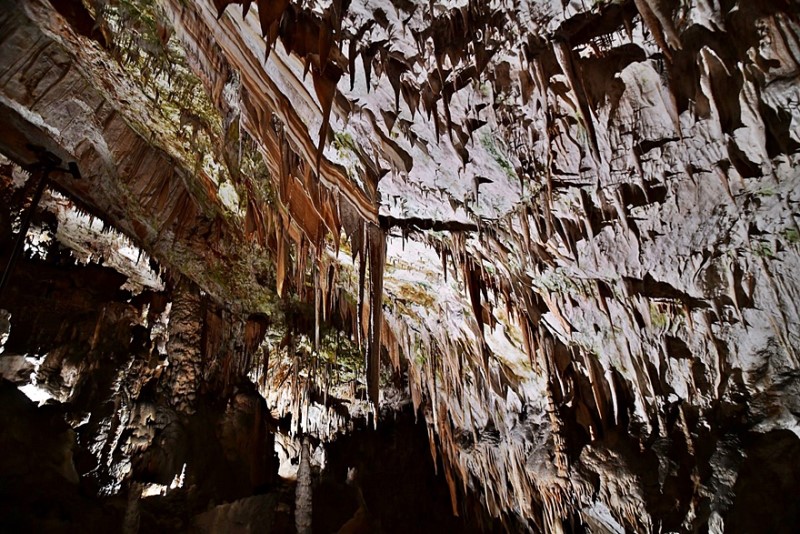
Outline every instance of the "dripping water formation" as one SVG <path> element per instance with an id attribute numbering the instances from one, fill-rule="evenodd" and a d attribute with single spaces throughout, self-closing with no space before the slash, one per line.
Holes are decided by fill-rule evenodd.
<path id="1" fill-rule="evenodd" d="M 706 0 L 0 0 L 0 532 L 366 532 L 637 532 L 794 532 L 800 521 L 800 125 L 800 4 L 794 1 Z"/>

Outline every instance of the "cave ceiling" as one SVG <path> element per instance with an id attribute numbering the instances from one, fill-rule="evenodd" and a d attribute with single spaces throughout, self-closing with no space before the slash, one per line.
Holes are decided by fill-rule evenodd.
<path id="1" fill-rule="evenodd" d="M 0 5 L 0 149 L 14 164 L 37 174 L 44 152 L 61 162 L 50 171 L 49 209 L 69 222 L 68 210 L 97 217 L 121 233 L 119 239 L 140 248 L 181 286 L 189 281 L 227 313 L 302 329 L 314 352 L 329 339 L 332 324 L 364 354 L 365 414 L 408 398 L 427 425 L 432 455 L 441 459 L 455 512 L 467 491 L 476 492 L 491 515 L 511 518 L 536 530 L 559 530 L 576 511 L 598 531 L 724 528 L 745 445 L 710 450 L 703 444 L 786 431 L 798 435 L 800 320 L 800 26 L 797 2 L 729 0 L 429 0 L 91 0 L 3 0 Z M 293 390 L 277 388 L 271 399 L 295 415 L 296 430 L 326 436 L 335 418 L 323 403 L 301 412 Z M 157 271 L 137 274 L 136 287 L 164 289 Z M 189 291 L 173 304 L 191 315 L 199 297 Z M 170 340 L 176 352 L 197 341 L 188 334 Z M 76 248 L 75 230 L 61 239 Z"/>

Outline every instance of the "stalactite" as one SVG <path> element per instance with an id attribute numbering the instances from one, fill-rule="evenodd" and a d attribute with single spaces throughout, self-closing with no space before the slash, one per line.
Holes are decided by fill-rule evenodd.
<path id="1" fill-rule="evenodd" d="M 595 161 L 599 166 L 601 159 L 593 117 L 593 112 L 588 103 L 583 83 L 583 79 L 575 70 L 575 66 L 572 55 L 573 53 L 569 43 L 559 40 L 553 42 L 554 52 L 557 60 L 569 83 L 571 91 L 575 98 L 576 111 L 580 114 L 579 118 L 589 137 L 590 143 L 590 147 Z"/>
<path id="2" fill-rule="evenodd" d="M 670 47 L 675 50 L 681 50 L 682 48 L 680 37 L 678 36 L 671 19 L 662 10 L 660 3 L 653 0 L 633 0 L 643 20 L 650 30 L 656 41 L 662 49 L 667 57 L 671 59 L 671 54 L 667 45 L 667 40 Z"/>
<path id="3" fill-rule="evenodd" d="M 386 256 L 386 237 L 383 230 L 376 226 L 369 226 L 369 235 L 370 291 L 370 301 L 371 319 L 369 329 L 370 334 L 368 346 L 367 375 L 368 396 L 377 414 L 379 404 L 381 337 L 383 326 L 383 285 Z"/>
<path id="4" fill-rule="evenodd" d="M 368 262 L 367 252 L 368 248 L 367 228 L 363 228 L 361 239 L 361 249 L 359 263 L 358 293 L 357 316 L 357 338 L 360 346 L 366 349 L 364 321 L 364 301 L 366 289 L 366 274 Z"/>
<path id="5" fill-rule="evenodd" d="M 289 257 L 288 244 L 282 228 L 279 223 L 276 227 L 277 250 L 276 271 L 276 290 L 278 295 L 282 297 L 284 294 L 284 287 L 289 261 Z"/>
<path id="6" fill-rule="evenodd" d="M 103 78 L 86 106 L 102 118 L 107 99 L 117 108 L 104 131 L 87 129 L 88 144 L 77 144 L 97 180 L 71 187 L 106 213 L 131 215 L 128 233 L 148 245 L 172 272 L 185 272 L 222 302 L 239 304 L 230 286 L 255 292 L 275 275 L 278 296 L 314 310 L 314 351 L 310 360 L 304 350 L 311 323 L 309 317 L 289 319 L 289 340 L 273 351 L 275 385 L 293 373 L 291 408 L 296 433 L 310 422 L 307 399 L 321 386 L 327 404 L 330 368 L 320 360 L 321 326 L 327 320 L 345 335 L 353 336 L 366 353 L 368 398 L 378 413 L 381 350 L 386 350 L 395 371 L 407 371 L 409 396 L 427 420 L 432 455 L 438 448 L 453 501 L 457 482 L 488 481 L 483 499 L 491 512 L 521 515 L 541 529 L 571 529 L 569 515 L 603 501 L 625 527 L 674 529 L 648 515 L 661 505 L 654 489 L 645 507 L 634 500 L 610 503 L 621 491 L 607 487 L 605 470 L 612 463 L 618 478 L 629 459 L 605 430 L 627 422 L 625 439 L 644 456 L 673 461 L 648 440 L 669 437 L 677 408 L 688 446 L 700 420 L 712 434 L 723 429 L 700 402 L 730 394 L 755 371 L 769 385 L 773 368 L 796 363 L 792 326 L 797 315 L 790 269 L 796 247 L 795 221 L 774 222 L 792 211 L 791 180 L 794 134 L 782 87 L 793 80 L 794 14 L 750 3 L 713 17 L 690 3 L 678 7 L 682 22 L 672 22 L 672 6 L 656 0 L 605 2 L 553 12 L 533 2 L 512 16 L 509 5 L 474 2 L 458 7 L 431 4 L 429 15 L 406 13 L 399 2 L 387 21 L 347 15 L 347 1 L 320 9 L 314 2 L 258 1 L 258 20 L 268 51 L 281 39 L 266 74 L 252 53 L 252 21 L 208 20 L 208 11 L 239 3 L 246 18 L 251 0 L 215 0 L 213 5 L 164 1 L 212 102 L 232 71 L 243 74 L 241 125 L 254 136 L 276 191 L 274 200 L 252 177 L 232 177 L 246 212 L 220 214 L 216 183 L 178 157 L 154 158 L 163 137 L 141 141 L 118 122 L 136 122 L 129 101 Z M 445 219 L 468 217 L 475 233 L 401 228 L 404 252 L 428 243 L 442 256 L 411 274 L 426 278 L 424 312 L 416 317 L 382 294 L 388 236 L 376 224 L 379 212 L 419 208 Z M 261 327 L 245 323 L 243 347 L 235 343 L 238 315 L 217 309 L 202 312 L 202 382 L 221 370 L 227 387 L 250 366 Z M 175 70 L 147 53 L 134 35 L 115 41 L 115 55 L 151 83 Z M 352 169 L 325 159 L 323 151 L 333 125 L 354 138 Z M 49 46 L 69 60 L 68 83 L 92 67 L 62 28 Z M 711 94 L 716 71 L 734 79 L 741 72 L 751 86 L 722 100 Z M 241 308 L 270 314 L 279 322 L 270 287 Z M 387 295 L 393 298 L 408 269 L 399 262 L 386 272 Z M 555 455 L 555 468 L 537 467 L 526 444 L 535 443 Z M 742 122 L 724 137 L 715 130 L 727 104 Z M 8 87 L 42 90 L 36 77 L 8 72 Z M 348 237 L 359 274 L 337 255 L 342 228 Z M 471 139 L 474 132 L 501 141 L 496 155 Z M 73 126 L 52 113 L 43 117 L 68 139 Z M 749 355 L 768 352 L 774 365 L 748 369 Z M 367 88 L 355 88 L 357 54 L 361 53 Z M 679 29 L 690 25 L 702 32 L 683 35 L 694 44 L 681 52 Z M 336 87 L 348 64 L 351 93 L 338 95 Z M 108 328 L 103 318 L 88 346 L 96 350 Z M 641 38 L 648 27 L 667 63 Z M 484 185 L 477 173 L 496 167 L 504 170 Z M 161 25 L 156 30 L 161 45 L 177 42 Z M 474 203 L 463 203 L 464 183 L 471 179 Z M 205 136 L 183 115 L 195 143 Z M 285 349 L 294 367 L 277 373 Z M 192 101 L 192 91 L 180 86 L 169 91 Z M 718 237 L 718 219 L 736 223 Z M 379 195 L 399 188 L 402 203 Z M 401 92 L 413 120 L 398 111 Z M 36 98 L 37 112 L 48 109 L 48 97 Z M 444 125 L 451 141 L 435 146 Z M 752 213 L 770 208 L 767 224 Z M 169 382 L 172 353 L 160 387 Z M 457 283 L 448 282 L 448 255 Z M 722 182 L 701 179 L 710 169 Z M 103 165 L 91 163 L 99 146 Z M 737 269 L 756 272 L 746 282 Z M 463 276 L 463 294 L 452 291 Z M 264 378 L 270 354 L 263 349 Z M 768 182 L 773 191 L 752 192 Z M 694 490 L 691 511 L 702 497 Z"/>

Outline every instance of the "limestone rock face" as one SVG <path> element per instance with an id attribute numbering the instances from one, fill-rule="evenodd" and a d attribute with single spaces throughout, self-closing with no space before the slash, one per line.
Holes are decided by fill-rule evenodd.
<path id="1" fill-rule="evenodd" d="M 206 375 L 201 363 L 232 365 L 207 347 L 202 325 L 217 325 L 200 303 L 207 299 L 237 318 L 222 330 L 257 347 L 267 330 L 244 321 L 254 313 L 271 320 L 266 351 L 238 350 L 241 375 L 256 376 L 262 396 L 279 401 L 298 432 L 326 440 L 365 406 L 376 414 L 399 401 L 387 392 L 402 391 L 426 421 L 432 455 L 441 460 L 456 513 L 475 495 L 492 516 L 535 530 L 733 531 L 757 524 L 771 531 L 787 530 L 799 517 L 787 497 L 799 484 L 789 459 L 799 444 L 800 253 L 800 8 L 795 2 L 730 0 L 492 1 L 447 0 L 215 1 L 55 2 L 0 2 L 0 151 L 30 170 L 44 150 L 78 167 L 81 178 L 56 170 L 50 180 L 83 206 L 118 228 L 190 286 L 175 288 L 165 347 L 171 365 L 160 386 L 172 387 L 178 412 L 188 413 Z M 364 368 L 345 360 L 340 338 L 366 355 Z M 776 489 L 770 505 L 758 495 Z M 353 373 L 347 389 L 340 374 Z"/>

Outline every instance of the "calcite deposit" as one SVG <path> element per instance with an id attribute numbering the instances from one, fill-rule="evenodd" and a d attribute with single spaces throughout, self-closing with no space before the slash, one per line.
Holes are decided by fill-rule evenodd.
<path id="1" fill-rule="evenodd" d="M 0 0 L 0 265 L 12 269 L 0 296 L 0 359 L 3 435 L 0 529 L 68 528 L 76 522 L 122 531 L 281 531 L 792 532 L 800 520 L 800 359 L 800 4 L 790 0 Z M 53 487 L 47 506 L 3 488 Z M 33 221 L 16 262 L 12 246 L 27 213 Z M 428 519 L 415 523 L 392 508 L 424 506 Z M 47 180 L 41 202 L 31 202 L 41 177 Z M 60 499 L 76 508 L 70 513 L 52 503 Z M 36 409 L 17 390 L 44 404 Z M 49 443 L 35 444 L 39 427 Z"/>

